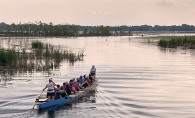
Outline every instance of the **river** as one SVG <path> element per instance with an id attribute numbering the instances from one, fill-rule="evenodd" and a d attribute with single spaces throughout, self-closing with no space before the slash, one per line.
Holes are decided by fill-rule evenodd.
<path id="1" fill-rule="evenodd" d="M 70 118 L 74 117 L 81 118 L 106 118 L 110 117 L 117 118 L 147 118 L 156 117 L 161 118 L 195 117 L 195 60 L 195 51 L 190 49 L 186 50 L 180 49 L 163 49 L 152 43 L 144 43 L 147 41 L 140 36 L 120 36 L 116 37 L 86 37 L 52 38 L 37 38 L 44 42 L 48 42 L 54 45 L 59 45 L 72 48 L 72 50 L 77 51 L 80 49 L 84 49 L 84 60 L 77 62 L 73 65 L 66 63 L 62 63 L 60 69 L 56 69 L 52 71 L 53 75 L 52 77 L 56 84 L 60 84 L 73 78 L 81 75 L 88 74 L 92 65 L 95 65 L 97 71 L 98 85 L 97 92 L 94 97 L 96 102 L 92 102 L 84 99 L 91 99 L 89 98 L 85 98 L 71 105 L 67 105 L 44 111 L 32 110 L 35 99 L 41 92 L 50 77 L 43 76 L 42 73 L 38 72 L 31 75 L 23 74 L 22 76 L 14 75 L 12 79 L 4 80 L 0 77 L 0 117 L 36 118 L 39 117 L 57 118 L 66 117 Z"/>

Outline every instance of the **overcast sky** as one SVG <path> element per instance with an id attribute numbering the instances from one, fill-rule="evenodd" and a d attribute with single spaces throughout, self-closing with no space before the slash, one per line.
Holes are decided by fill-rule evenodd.
<path id="1" fill-rule="evenodd" d="M 69 23 L 67 24 L 88 25 L 110 25 L 108 26 L 125 25 L 131 26 L 138 25 L 146 25 L 144 24 L 151 25 L 179 25 L 184 24 L 195 25 L 195 0 L 0 0 L 0 22 L 10 23 L 29 22 L 41 21 L 47 23 L 52 22 L 55 24 L 62 24 Z"/>

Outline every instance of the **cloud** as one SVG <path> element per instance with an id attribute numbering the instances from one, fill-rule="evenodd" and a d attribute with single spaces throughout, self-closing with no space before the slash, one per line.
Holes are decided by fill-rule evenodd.
<path id="1" fill-rule="evenodd" d="M 167 6 L 179 6 L 188 7 L 188 4 L 184 3 L 185 1 L 183 3 L 183 0 L 182 1 L 180 0 L 162 0 L 160 3 L 160 5 Z"/>
<path id="2" fill-rule="evenodd" d="M 96 11 L 91 11 L 91 14 L 96 15 L 108 15 L 108 12 L 107 11 L 103 11 L 100 10 Z"/>
<path id="3" fill-rule="evenodd" d="M 161 1 L 161 4 L 164 5 L 175 5 L 179 4 L 179 2 L 175 0 L 165 0 Z"/>

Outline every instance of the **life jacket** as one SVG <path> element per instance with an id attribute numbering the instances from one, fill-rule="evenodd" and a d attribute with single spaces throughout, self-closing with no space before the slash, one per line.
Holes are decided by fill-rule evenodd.
<path id="1" fill-rule="evenodd" d="M 54 90 L 53 82 L 51 82 L 47 84 L 47 88 L 48 88 L 47 92 L 50 93 L 56 92 Z"/>
<path id="2" fill-rule="evenodd" d="M 95 74 L 96 69 L 95 68 L 91 68 L 91 74 Z"/>

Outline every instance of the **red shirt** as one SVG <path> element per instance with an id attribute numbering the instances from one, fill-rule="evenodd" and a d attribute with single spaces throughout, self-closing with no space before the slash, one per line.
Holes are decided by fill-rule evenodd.
<path id="1" fill-rule="evenodd" d="M 75 84 L 71 87 L 73 87 L 77 90 L 75 91 L 79 91 L 79 89 L 77 85 L 78 84 Z"/>
<path id="2" fill-rule="evenodd" d="M 63 85 L 63 89 L 66 89 L 66 85 Z"/>

